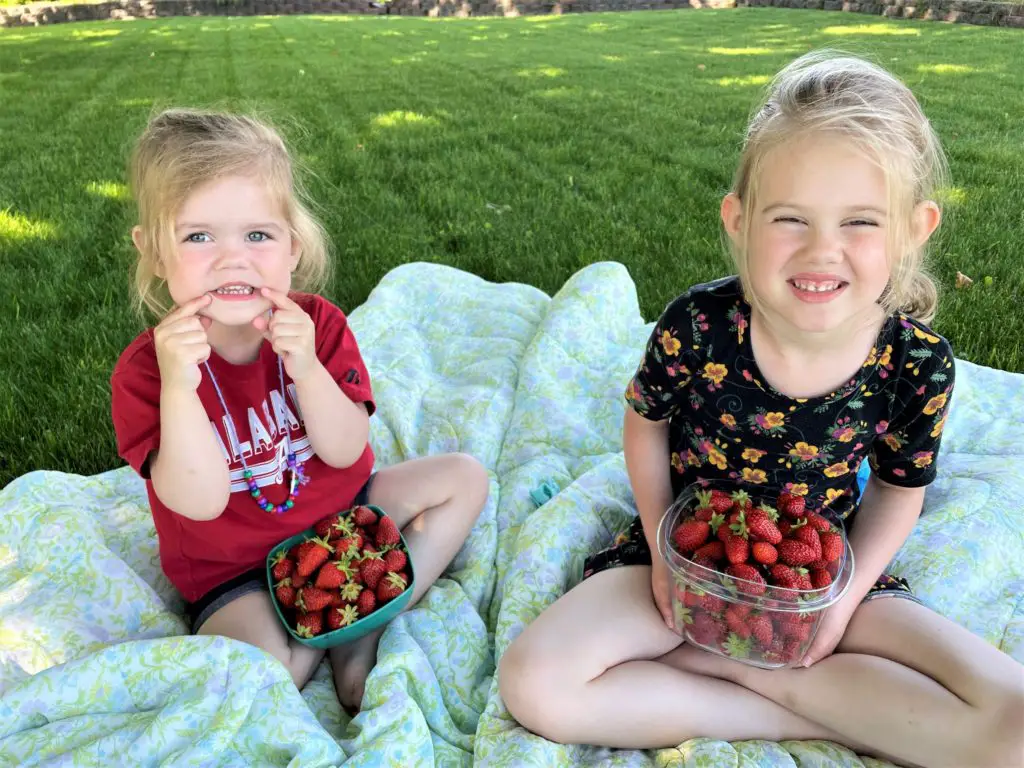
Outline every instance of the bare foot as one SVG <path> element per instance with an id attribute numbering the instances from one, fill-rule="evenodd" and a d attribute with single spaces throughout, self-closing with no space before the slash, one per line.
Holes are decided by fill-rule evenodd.
<path id="1" fill-rule="evenodd" d="M 363 697 L 366 680 L 376 661 L 380 632 L 375 632 L 350 644 L 332 649 L 331 660 L 337 696 L 343 708 L 351 715 L 358 713 Z"/>

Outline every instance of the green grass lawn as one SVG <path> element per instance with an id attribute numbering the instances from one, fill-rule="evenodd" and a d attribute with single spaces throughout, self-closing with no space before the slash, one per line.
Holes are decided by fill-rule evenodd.
<path id="1" fill-rule="evenodd" d="M 932 264 L 945 292 L 937 327 L 966 360 L 1024 372 L 1024 272 L 1021 268 L 1024 215 L 1024 94 L 1019 84 L 1024 31 L 885 20 L 860 15 L 768 9 L 461 20 L 335 17 L 177 19 L 0 30 L 0 444 L 0 484 L 35 468 L 92 474 L 119 465 L 109 421 L 108 375 L 120 351 L 141 328 L 128 303 L 131 209 L 123 182 L 127 150 L 153 108 L 187 104 L 259 109 L 282 122 L 315 176 L 312 187 L 336 246 L 337 275 L 327 294 L 347 311 L 359 305 L 386 271 L 406 261 L 445 262 L 495 281 L 526 281 L 552 293 L 576 270 L 598 260 L 621 260 L 632 273 L 649 320 L 689 284 L 727 273 L 715 213 L 729 180 L 744 122 L 761 84 L 793 56 L 824 44 L 873 55 L 909 82 L 930 114 L 950 153 L 957 188 Z M 952 289 L 957 269 L 976 279 L 967 292 Z"/>

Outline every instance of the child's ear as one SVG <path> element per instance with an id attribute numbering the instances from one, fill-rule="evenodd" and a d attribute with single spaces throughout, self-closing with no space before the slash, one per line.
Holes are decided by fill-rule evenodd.
<path id="1" fill-rule="evenodd" d="M 735 193 L 729 193 L 723 198 L 720 208 L 720 214 L 726 233 L 735 244 L 738 244 L 742 235 L 743 207 L 742 202 Z"/>
<path id="2" fill-rule="evenodd" d="M 942 215 L 941 210 L 935 201 L 927 200 L 920 203 L 915 207 L 913 215 L 913 234 L 915 245 L 919 248 L 925 244 L 940 224 Z"/>
<path id="3" fill-rule="evenodd" d="M 290 271 L 295 272 L 301 259 L 301 245 L 297 238 L 293 237 L 292 241 L 291 258 Z"/>
<path id="4" fill-rule="evenodd" d="M 133 243 L 140 254 L 145 254 L 145 249 L 144 234 L 141 226 L 135 225 L 131 232 Z M 160 279 L 165 279 L 164 269 L 162 263 L 158 260 L 154 267 L 154 272 Z"/>

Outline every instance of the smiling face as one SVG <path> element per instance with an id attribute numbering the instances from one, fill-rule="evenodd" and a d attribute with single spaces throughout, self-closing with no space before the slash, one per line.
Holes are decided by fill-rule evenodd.
<path id="1" fill-rule="evenodd" d="M 272 304 L 259 294 L 259 288 L 266 286 L 285 293 L 291 287 L 291 274 L 298 262 L 298 247 L 293 241 L 288 223 L 279 207 L 257 179 L 245 176 L 231 176 L 210 181 L 190 194 L 176 216 L 174 225 L 175 253 L 161 264 L 162 277 L 166 280 L 170 296 L 178 306 L 205 293 L 213 295 L 213 301 L 202 313 L 221 325 L 231 327 L 251 325 L 253 319 L 267 312 Z"/>
<path id="2" fill-rule="evenodd" d="M 818 135 L 772 149 L 764 158 L 749 226 L 744 226 L 742 204 L 732 194 L 723 202 L 722 214 L 728 233 L 746 253 L 748 280 L 760 308 L 796 330 L 815 333 L 835 331 L 848 323 L 877 315 L 877 302 L 889 282 L 888 239 L 888 194 L 884 172 L 851 143 L 838 137 Z"/>

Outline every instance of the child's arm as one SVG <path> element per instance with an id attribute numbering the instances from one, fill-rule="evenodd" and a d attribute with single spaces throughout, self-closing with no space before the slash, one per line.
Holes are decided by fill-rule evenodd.
<path id="1" fill-rule="evenodd" d="M 328 465 L 338 468 L 345 468 L 355 463 L 365 450 L 369 435 L 369 418 L 367 409 L 363 403 L 355 403 L 347 397 L 324 366 L 317 362 L 307 376 L 294 380 L 307 434 L 318 456 Z"/>
<path id="2" fill-rule="evenodd" d="M 230 482 L 227 464 L 222 454 L 204 408 L 195 390 L 186 390 L 163 387 L 160 398 L 160 447 L 150 460 L 150 476 L 157 496 L 169 509 L 187 518 L 202 521 L 216 519 L 227 506 L 230 495 Z"/>
<path id="3" fill-rule="evenodd" d="M 670 473 L 668 436 L 669 420 L 652 421 L 635 412 L 632 408 L 627 408 L 624 425 L 623 444 L 627 470 L 646 538 L 651 545 L 652 553 L 657 557 L 657 545 L 656 536 L 660 520 L 673 501 Z"/>

